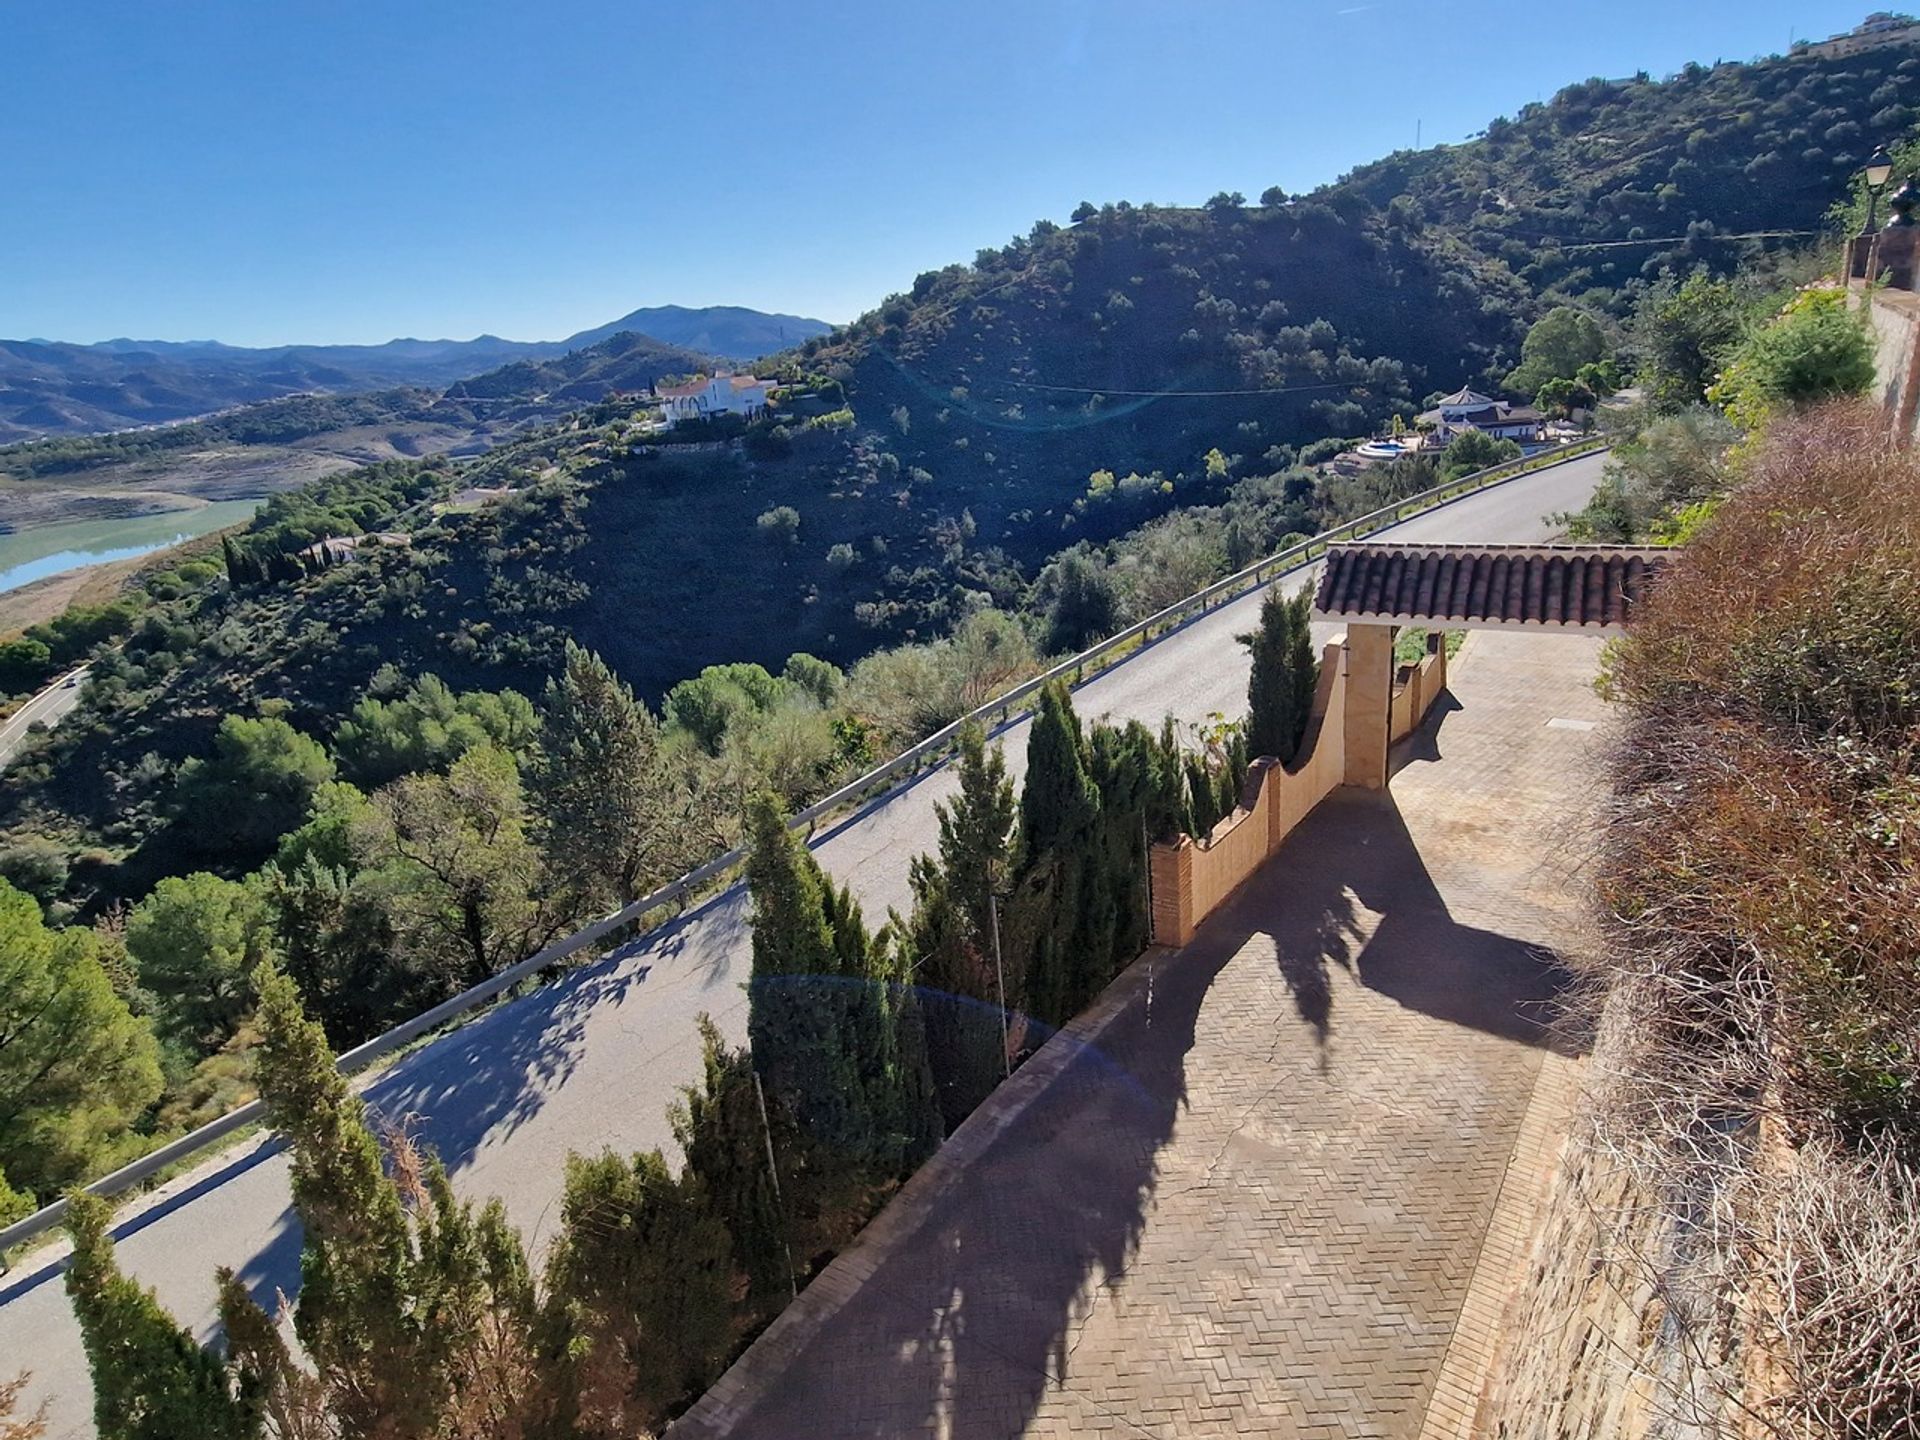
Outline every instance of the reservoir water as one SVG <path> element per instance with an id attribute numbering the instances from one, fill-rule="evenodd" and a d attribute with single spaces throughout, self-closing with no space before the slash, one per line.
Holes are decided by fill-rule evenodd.
<path id="1" fill-rule="evenodd" d="M 201 508 L 119 519 L 69 522 L 0 535 L 0 593 L 61 573 L 154 552 L 250 518 L 261 502 L 257 499 L 217 501 Z"/>

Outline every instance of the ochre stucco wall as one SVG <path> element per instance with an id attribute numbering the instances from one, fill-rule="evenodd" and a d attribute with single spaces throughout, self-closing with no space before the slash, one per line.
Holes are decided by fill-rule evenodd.
<path id="1" fill-rule="evenodd" d="M 1275 853 L 1294 828 L 1335 788 L 1347 780 L 1351 656 L 1344 636 L 1325 647 L 1313 711 L 1301 754 L 1291 771 L 1269 756 L 1253 761 L 1239 807 L 1217 824 L 1203 843 L 1182 836 L 1177 842 L 1154 844 L 1150 858 L 1153 934 L 1156 943 L 1179 946 L 1190 942 L 1198 925 Z M 1402 667 L 1389 693 L 1374 695 L 1381 734 L 1397 741 L 1418 726 L 1446 684 L 1446 659 L 1443 646 L 1414 666 Z"/>

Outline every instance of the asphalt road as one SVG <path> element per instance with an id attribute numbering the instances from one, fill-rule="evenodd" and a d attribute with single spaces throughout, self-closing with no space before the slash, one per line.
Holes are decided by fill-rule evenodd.
<path id="1" fill-rule="evenodd" d="M 413 1117 L 418 1137 L 438 1148 L 463 1196 L 499 1195 L 536 1249 L 553 1233 L 560 1178 L 567 1153 L 671 1146 L 666 1107 L 700 1070 L 696 1017 L 709 1012 L 730 1041 L 745 1041 L 744 983 L 750 968 L 748 900 L 737 886 L 674 923 L 428 1045 L 387 1070 L 365 1091 L 371 1104 L 388 1118 Z M 277 1288 L 297 1284 L 300 1234 L 288 1203 L 287 1161 L 271 1140 L 223 1155 L 128 1210 L 116 1228 L 121 1263 L 204 1336 L 214 1330 L 214 1268 L 230 1265 L 271 1308 Z M 1196 619 L 1083 686 L 1075 696 L 1082 719 L 1197 720 L 1242 712 L 1250 660 L 1235 637 L 1253 628 L 1261 598 L 1258 591 Z M 50 1396 L 51 1440 L 91 1436 L 88 1372 L 51 1250 L 30 1256 L 0 1282 L 0 1372 L 32 1371 L 28 1405 Z M 876 802 L 815 840 L 820 862 L 853 889 L 872 923 L 908 903 L 908 862 L 937 840 L 934 804 L 958 788 L 944 768 Z M 1550 538 L 1546 515 L 1581 507 L 1601 475 L 1597 455 L 1532 474 L 1410 520 L 1390 532 L 1396 540 L 1524 542 Z M 1026 723 L 1001 733 L 1012 773 L 1024 771 Z M 1297 571 L 1277 584 L 1299 585 L 1309 577 Z"/>
<path id="2" fill-rule="evenodd" d="M 77 705 L 86 675 L 84 667 L 56 681 L 29 700 L 0 726 L 0 769 L 4 769 L 27 740 L 29 727 L 37 721 L 51 729 Z"/>

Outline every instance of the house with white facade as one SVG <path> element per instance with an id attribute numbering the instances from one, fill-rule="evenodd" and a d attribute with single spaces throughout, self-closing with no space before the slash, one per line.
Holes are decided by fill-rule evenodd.
<path id="1" fill-rule="evenodd" d="M 1466 387 L 1440 399 L 1436 406 L 1420 415 L 1417 420 L 1444 440 L 1466 429 L 1475 429 L 1497 438 L 1508 438 L 1524 443 L 1538 442 L 1544 438 L 1545 418 L 1536 408 L 1497 400 Z"/>
<path id="2" fill-rule="evenodd" d="M 765 411 L 775 383 L 752 376 L 723 372 L 712 376 L 700 376 L 682 385 L 656 385 L 654 393 L 664 422 L 670 426 L 684 421 L 730 414 L 752 419 Z"/>
<path id="3" fill-rule="evenodd" d="M 1825 58 L 1844 58 L 1887 46 L 1920 44 L 1920 24 L 1909 14 L 1890 12 L 1874 12 L 1850 32 L 1835 35 L 1823 42 L 1796 41 L 1793 46 L 1794 53 L 1819 56 Z"/>

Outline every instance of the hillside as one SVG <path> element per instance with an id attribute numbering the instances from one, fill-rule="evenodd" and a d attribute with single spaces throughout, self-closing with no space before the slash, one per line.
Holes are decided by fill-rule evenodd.
<path id="1" fill-rule="evenodd" d="M 665 344 L 740 359 L 752 358 L 827 331 L 824 322 L 727 306 L 698 309 L 668 306 L 638 310 L 615 321 L 558 341 L 521 342 L 485 335 L 465 341 L 398 339 L 377 345 L 298 345 L 264 348 L 235 347 L 215 342 L 173 342 L 118 339 L 87 345 L 38 340 L 0 340 L 0 442 L 167 424 L 292 394 L 333 394 L 401 387 L 437 388 L 518 361 L 540 361 L 595 344 L 623 331 L 641 331 Z"/>
<path id="2" fill-rule="evenodd" d="M 1847 193 L 1872 148 L 1905 135 L 1919 116 L 1920 51 L 1907 44 L 1836 59 L 1801 53 L 1752 64 L 1690 65 L 1669 79 L 1588 80 L 1491 124 L 1469 144 L 1401 152 L 1355 170 L 1323 194 L 1354 196 L 1411 224 L 1445 229 L 1479 254 L 1507 266 L 1544 300 L 1562 294 L 1618 308 L 1641 282 L 1702 264 L 1724 272 L 1768 243 L 1715 238 L 1786 230 L 1786 243 L 1804 243 L 1837 198 Z"/>
<path id="3" fill-rule="evenodd" d="M 543 403 L 565 407 L 594 403 L 615 392 L 629 393 L 647 390 L 664 377 L 691 374 L 714 367 L 714 356 L 624 329 L 607 338 L 546 361 L 521 360 L 457 382 L 447 389 L 445 399 L 452 404 L 477 401 Z"/>
<path id="4" fill-rule="evenodd" d="M 1099 469 L 1188 475 L 1211 446 L 1258 466 L 1273 448 L 1362 433 L 1463 382 L 1497 390 L 1528 324 L 1561 298 L 1620 315 L 1654 278 L 1703 265 L 1723 273 L 1763 249 L 1807 244 L 1878 138 L 1893 139 L 1913 123 L 1914 48 L 1894 47 L 1843 59 L 1807 56 L 1688 69 L 1667 80 L 1585 81 L 1490 127 L 1478 140 L 1387 157 L 1303 198 L 1269 190 L 1257 206 L 1223 194 L 1202 209 L 1082 204 L 1068 229 L 1046 222 L 968 265 L 930 272 L 840 333 L 802 347 L 796 364 L 840 379 L 857 420 L 974 505 L 1017 509 L 1026 485 L 1064 486 Z"/>
<path id="5" fill-rule="evenodd" d="M 1294 449 L 1323 438 L 1362 434 L 1397 413 L 1410 415 L 1425 394 L 1512 363 L 1532 298 L 1504 267 L 1475 257 L 1443 235 L 1421 235 L 1351 202 L 1246 208 L 1226 204 L 1193 211 L 1119 204 L 1083 214 L 1071 230 L 1044 221 L 1001 250 L 982 251 L 974 264 L 932 272 L 828 342 L 804 346 L 800 363 L 842 383 L 856 419 L 982 521 L 1063 502 L 1086 490 L 1095 471 L 1157 475 L 1175 488 L 1199 476 L 1211 448 L 1252 467 L 1285 468 Z"/>

